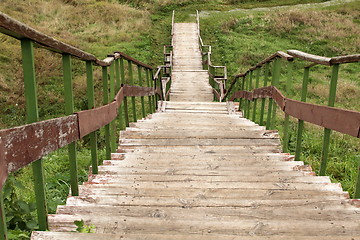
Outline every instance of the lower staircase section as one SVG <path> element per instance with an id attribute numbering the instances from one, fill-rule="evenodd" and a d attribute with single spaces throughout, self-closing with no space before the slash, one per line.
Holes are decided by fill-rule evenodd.
<path id="1" fill-rule="evenodd" d="M 315 176 L 310 167 L 294 161 L 292 156 L 281 152 L 277 131 L 267 131 L 262 127 L 244 118 L 236 111 L 233 103 L 190 102 L 163 102 L 161 107 L 162 111 L 154 114 L 143 120 L 138 121 L 122 132 L 118 152 L 112 155 L 112 160 L 105 161 L 103 166 L 99 167 L 100 174 L 90 176 L 89 181 L 81 185 L 81 193 L 79 197 L 68 197 L 66 206 L 59 206 L 56 214 L 49 217 L 51 232 L 34 232 L 31 239 L 86 239 L 90 240 L 109 239 L 149 239 L 166 240 L 170 239 L 215 240 L 222 239 L 257 240 L 324 239 L 328 240 L 349 239 L 360 239 L 360 209 L 353 206 L 339 184 L 331 183 L 328 177 Z M 86 229 L 95 233 L 77 233 L 74 221 L 83 221 Z"/>

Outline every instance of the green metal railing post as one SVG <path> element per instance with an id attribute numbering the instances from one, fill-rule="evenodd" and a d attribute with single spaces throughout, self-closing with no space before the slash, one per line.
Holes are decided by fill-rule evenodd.
<path id="1" fill-rule="evenodd" d="M 288 152 L 289 140 L 289 126 L 290 120 L 289 115 L 285 113 L 284 125 L 284 129 L 283 146 L 283 152 Z M 291 90 L 292 79 L 293 75 L 293 62 L 288 62 L 288 72 L 286 86 L 286 91 L 287 95 L 289 95 Z"/>
<path id="2" fill-rule="evenodd" d="M 31 123 L 39 121 L 38 113 L 37 92 L 36 86 L 34 58 L 33 43 L 30 39 L 21 39 L 22 58 L 23 64 L 24 84 L 25 88 L 26 110 L 26 115 L 27 123 Z M 39 230 L 43 231 L 47 230 L 48 226 L 47 215 L 47 204 L 45 192 L 45 186 L 43 166 L 43 161 L 44 160 L 40 159 L 32 163 L 32 166 L 34 178 L 34 185 L 36 198 L 37 210 L 38 218 Z"/>
<path id="3" fill-rule="evenodd" d="M 154 74 L 153 70 L 150 70 L 150 78 L 152 88 L 153 86 L 157 89 L 159 86 L 157 84 L 155 79 L 154 78 Z M 158 104 L 157 106 L 159 96 L 156 93 L 153 97 L 153 101 L 154 113 L 157 110 L 158 106 Z"/>
<path id="4" fill-rule="evenodd" d="M 7 240 L 7 224 L 6 224 L 4 208 L 3 199 L 2 189 L 0 189 L 0 240 Z"/>
<path id="5" fill-rule="evenodd" d="M 108 74 L 107 67 L 103 65 L 102 70 L 103 89 L 103 104 L 105 105 L 109 103 L 109 93 Z M 104 126 L 105 132 L 105 139 L 106 157 L 107 159 L 111 159 L 111 152 L 110 133 L 110 124 L 108 124 Z"/>
<path id="6" fill-rule="evenodd" d="M 276 87 L 278 87 L 280 79 L 281 62 L 279 58 L 275 58 L 274 61 L 272 85 Z M 275 128 L 276 116 L 277 104 L 273 101 L 272 117 L 271 120 L 270 128 L 273 129 Z"/>
<path id="7" fill-rule="evenodd" d="M 251 91 L 253 90 L 253 70 L 251 70 L 249 74 L 248 89 L 246 90 Z M 247 119 L 250 119 L 251 115 L 251 102 L 253 101 L 249 100 L 248 99 L 247 112 Z"/>
<path id="8" fill-rule="evenodd" d="M 120 107 L 120 116 L 123 109 L 124 115 L 125 125 L 124 130 L 127 127 L 129 127 L 129 122 L 128 107 L 128 103 L 127 98 L 128 97 L 124 96 L 123 103 Z M 124 59 L 122 58 L 120 58 L 120 68 L 121 84 L 125 84 L 125 74 Z"/>
<path id="9" fill-rule="evenodd" d="M 65 105 L 65 114 L 70 115 L 74 113 L 73 89 L 73 85 L 71 65 L 71 56 L 68 54 L 62 54 L 63 70 L 64 85 Z M 70 167 L 70 180 L 71 192 L 72 196 L 78 196 L 79 194 L 78 185 L 78 181 L 76 151 L 76 143 L 75 142 L 68 144 L 69 169 Z"/>
<path id="10" fill-rule="evenodd" d="M 120 72 L 120 68 L 119 59 L 115 59 L 115 78 L 116 76 L 115 92 L 117 92 L 120 88 L 121 83 Z"/>
<path id="11" fill-rule="evenodd" d="M 240 98 L 239 105 L 239 109 L 237 110 L 241 111 L 241 109 L 244 109 L 242 112 L 243 112 L 243 116 L 245 116 L 245 108 L 243 105 L 244 105 L 244 101 L 243 98 Z M 245 77 L 242 77 L 240 91 L 244 91 L 245 83 Z"/>
<path id="12" fill-rule="evenodd" d="M 255 122 L 256 120 L 257 103 L 257 99 L 254 99 L 253 110 L 252 121 Z M 260 68 L 256 68 L 256 76 L 255 89 L 259 88 L 259 84 L 260 72 Z"/>
<path id="13" fill-rule="evenodd" d="M 93 69 L 92 62 L 90 61 L 86 61 L 86 65 L 87 85 L 87 93 L 88 105 L 88 109 L 92 109 L 95 107 L 94 92 L 94 88 Z M 92 167 L 92 171 L 93 175 L 98 173 L 98 168 L 97 147 L 97 142 L 96 131 L 93 132 L 89 134 L 90 139 L 91 157 Z"/>
<path id="14" fill-rule="evenodd" d="M 147 69 L 145 69 L 146 85 L 147 87 L 151 87 L 150 84 L 149 74 L 149 70 Z M 148 96 L 149 114 L 152 113 L 153 109 L 152 104 L 152 96 Z"/>
<path id="15" fill-rule="evenodd" d="M 271 125 L 272 121 L 271 122 L 272 116 L 272 112 L 274 101 L 272 98 L 269 98 L 267 114 L 266 127 L 267 130 L 271 129 Z M 272 74 L 273 76 L 274 72 L 274 62 L 272 67 L 273 69 Z M 273 83 L 274 77 L 272 76 L 271 85 L 273 85 Z"/>
<path id="16" fill-rule="evenodd" d="M 110 124 L 110 140 L 111 152 L 115 152 L 116 148 L 116 135 L 117 137 L 116 131 L 117 133 L 115 121 L 114 119 Z M 114 99 L 115 97 L 115 66 L 114 61 L 110 66 L 110 99 Z"/>
<path id="17" fill-rule="evenodd" d="M 263 98 L 261 104 L 260 116 L 259 125 L 264 126 L 264 116 L 266 100 L 267 99 Z M 267 62 L 265 63 L 264 76 L 264 82 L 263 87 L 266 87 L 268 83 L 269 64 L 269 62 Z"/>
<path id="18" fill-rule="evenodd" d="M 322 156 L 319 174 L 320 176 L 324 176 L 326 171 L 327 164 L 329 152 L 330 141 L 331 129 L 324 128 L 323 146 L 322 151 Z M 331 78 L 329 95 L 328 104 L 329 107 L 334 107 L 335 103 L 337 85 L 339 69 L 339 64 L 336 64 L 332 66 L 332 73 Z"/>
<path id="19" fill-rule="evenodd" d="M 121 76 L 120 61 L 119 59 L 115 59 L 115 68 L 116 82 L 115 93 L 116 93 L 120 90 L 121 84 Z M 118 111 L 118 115 L 117 118 L 119 122 L 119 129 L 122 130 L 123 128 L 123 117 L 121 115 L 121 110 L 122 106 L 120 106 Z"/>
<path id="20" fill-rule="evenodd" d="M 245 75 L 244 78 L 244 91 L 247 91 L 248 89 L 248 75 Z M 244 116 L 246 119 L 247 115 L 247 110 L 248 100 L 244 98 Z"/>
<path id="21" fill-rule="evenodd" d="M 128 65 L 129 81 L 130 85 L 134 85 L 133 73 L 132 64 L 131 60 L 128 60 Z M 136 108 L 136 104 L 135 97 L 133 96 L 131 97 L 132 103 L 133 120 L 135 122 L 137 122 Z"/>
<path id="22" fill-rule="evenodd" d="M 142 87 L 143 85 L 142 72 L 142 68 L 139 64 L 137 67 L 138 67 L 138 72 L 139 86 Z M 145 107 L 144 96 L 141 96 L 141 100 L 142 112 L 142 117 L 145 118 L 146 116 L 145 111 Z"/>
<path id="23" fill-rule="evenodd" d="M 358 161 L 358 173 L 356 185 L 355 189 L 354 198 L 355 199 L 360 199 L 360 155 L 357 155 Z"/>
<path id="24" fill-rule="evenodd" d="M 295 161 L 299 161 L 300 159 L 301 152 L 302 136 L 304 128 L 304 121 L 302 120 L 298 120 L 297 142 L 296 145 Z M 302 102 L 306 102 L 308 87 L 309 77 L 310 67 L 305 67 L 304 69 L 304 73 L 302 86 L 301 99 Z"/>

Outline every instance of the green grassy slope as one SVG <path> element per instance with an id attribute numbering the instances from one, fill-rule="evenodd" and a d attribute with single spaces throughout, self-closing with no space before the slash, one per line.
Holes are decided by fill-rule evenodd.
<path id="1" fill-rule="evenodd" d="M 93 0 L 39 0 L 17 1 L 3 0 L 0 6 L 1 11 L 47 34 L 94 54 L 99 58 L 103 58 L 114 50 L 119 50 L 154 66 L 162 63 L 162 45 L 170 43 L 171 11 L 176 9 L 176 21 L 195 21 L 195 9 L 207 11 L 201 19 L 201 28 L 204 42 L 213 46 L 213 62 L 218 65 L 227 65 L 230 75 L 244 71 L 273 52 L 293 48 L 321 55 L 332 56 L 359 52 L 359 19 L 360 6 L 359 1 L 331 7 L 288 11 L 284 9 L 262 10 L 250 10 L 254 7 L 268 7 L 309 2 L 325 2 L 321 0 L 278 0 L 181 0 L 177 1 L 165 0 L 111 0 L 107 1 Z M 0 129 L 23 124 L 25 115 L 20 50 L 19 41 L 0 34 Z M 27 239 L 30 230 L 36 229 L 31 169 L 25 168 L 11 177 L 5 190 L 7 215 L 12 234 L 10 239 Z M 39 96 L 40 118 L 45 119 L 63 115 L 63 96 L 61 56 L 42 49 L 36 49 L 35 54 Z M 359 140 L 336 133 L 333 139 L 328 173 L 336 180 L 341 182 L 346 190 L 353 192 L 357 166 L 359 159 Z M 50 210 L 54 211 L 57 204 L 63 203 L 69 190 L 68 182 L 66 149 L 62 149 L 45 158 L 47 183 L 47 192 Z M 360 97 L 359 64 L 342 66 L 337 97 L 337 106 L 360 111 Z M 318 169 L 322 130 L 307 124 L 304 145 L 304 160 Z M 321 67 L 316 67 L 312 74 L 312 82 L 309 89 L 310 102 L 322 103 L 326 101 L 328 85 L 329 71 Z M 82 61 L 74 60 L 75 106 L 76 110 L 84 109 L 86 105 L 86 90 L 85 67 Z M 85 180 L 89 163 L 89 152 L 86 141 L 79 143 L 78 161 L 81 181 Z M 294 73 L 294 91 L 290 97 L 298 98 L 301 79 L 301 65 Z M 101 105 L 101 73 L 99 68 L 95 73 L 97 106 Z M 293 133 L 290 145 L 293 152 L 295 137 Z M 230 11 L 238 8 L 249 9 L 248 11 Z M 279 114 L 278 124 L 281 129 L 282 118 Z M 103 159 L 104 152 L 101 150 L 99 158 Z M 104 147 L 101 139 L 99 147 Z M 291 127 L 295 130 L 295 122 Z"/>

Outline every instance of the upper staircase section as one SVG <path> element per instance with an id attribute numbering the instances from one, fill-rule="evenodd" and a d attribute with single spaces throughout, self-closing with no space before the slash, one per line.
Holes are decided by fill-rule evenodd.
<path id="1" fill-rule="evenodd" d="M 177 71 L 182 70 L 202 70 L 202 59 L 198 41 L 198 31 L 196 23 L 174 23 L 173 47 L 173 70 Z"/>
<path id="2" fill-rule="evenodd" d="M 202 52 L 201 54 L 198 38 L 198 25 L 195 23 L 174 23 L 173 46 L 173 67 L 171 78 L 172 80 L 170 97 L 171 101 L 177 101 L 206 102 L 211 102 L 213 99 L 212 89 L 209 83 L 209 74 L 207 70 L 202 70 Z"/>

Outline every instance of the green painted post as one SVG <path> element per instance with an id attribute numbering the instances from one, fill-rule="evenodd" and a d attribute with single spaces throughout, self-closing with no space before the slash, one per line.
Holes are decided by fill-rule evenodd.
<path id="1" fill-rule="evenodd" d="M 120 61 L 119 59 L 115 59 L 115 69 L 116 81 L 115 96 L 120 89 L 121 85 L 121 76 Z M 117 118 L 119 122 L 118 121 L 119 129 L 122 130 L 123 130 L 123 124 L 124 126 L 122 114 L 122 105 L 121 105 L 118 110 L 118 114 Z"/>
<path id="2" fill-rule="evenodd" d="M 139 86 L 141 86 L 142 88 L 143 84 L 142 73 L 142 68 L 139 64 L 137 67 L 138 67 L 138 72 Z M 142 117 L 145 118 L 146 116 L 145 111 L 145 107 L 144 96 L 141 96 L 141 100 L 142 112 Z"/>
<path id="3" fill-rule="evenodd" d="M 253 89 L 253 72 L 251 69 L 249 76 L 248 86 L 248 90 L 250 93 Z M 248 100 L 247 111 L 247 119 L 250 119 L 251 115 L 251 102 L 253 101 Z"/>
<path id="4" fill-rule="evenodd" d="M 120 117 L 122 111 L 124 112 L 124 116 L 125 126 L 123 129 L 126 129 L 124 128 L 129 127 L 129 119 L 128 110 L 127 97 L 125 96 L 123 100 L 123 104 L 121 104 L 120 109 Z M 120 58 L 120 68 L 121 84 L 125 84 L 125 74 L 124 59 L 122 58 Z"/>
<path id="5" fill-rule="evenodd" d="M 121 83 L 120 72 L 120 68 L 119 59 L 115 59 L 115 73 L 116 79 L 115 92 L 117 93 L 119 91 Z"/>
<path id="6" fill-rule="evenodd" d="M 257 105 L 257 99 L 254 99 L 252 120 L 254 122 L 256 121 L 256 117 Z M 259 88 L 259 84 L 260 72 L 260 68 L 257 68 L 256 71 L 256 78 L 255 89 Z"/>
<path id="7" fill-rule="evenodd" d="M 146 85 L 148 87 L 150 87 L 149 71 L 149 70 L 145 68 Z M 149 111 L 148 114 L 152 113 L 152 109 L 153 109 L 152 105 L 152 101 L 151 96 L 148 96 L 148 107 Z"/>
<path id="8" fill-rule="evenodd" d="M 132 64 L 131 60 L 128 60 L 128 65 L 129 81 L 130 85 L 134 85 L 133 73 Z M 132 103 L 133 120 L 135 122 L 137 121 L 136 108 L 136 104 L 135 97 L 133 96 L 131 97 Z"/>
<path id="9" fill-rule="evenodd" d="M 263 98 L 261 104 L 260 116 L 259 125 L 264 126 L 264 114 L 265 110 L 266 98 Z M 264 82 L 263 87 L 266 87 L 268 83 L 269 66 L 269 62 L 267 62 L 265 63 L 264 76 Z"/>
<path id="10" fill-rule="evenodd" d="M 65 114 L 70 115 L 74 113 L 73 90 L 72 70 L 71 67 L 71 56 L 68 54 L 62 54 L 63 70 L 64 85 L 65 105 Z M 78 185 L 78 181 L 76 151 L 76 143 L 74 142 L 68 145 L 69 166 L 70 170 L 70 180 L 71 192 L 72 196 L 78 196 L 79 194 Z"/>
<path id="11" fill-rule="evenodd" d="M 33 46 L 33 42 L 29 39 L 21 39 L 22 59 L 23 63 L 24 85 L 25 89 L 26 109 L 26 115 L 27 123 L 31 123 L 39 121 L 38 112 L 37 93 L 35 73 L 34 55 Z M 45 186 L 43 166 L 43 161 L 44 160 L 40 159 L 32 163 L 32 167 L 34 178 L 34 185 L 36 198 L 37 210 L 38 218 L 39 230 L 43 231 L 47 230 L 48 226 L 47 215 L 47 204 L 45 192 Z"/>
<path id="12" fill-rule="evenodd" d="M 110 124 L 110 140 L 111 152 L 115 152 L 116 150 L 116 135 L 117 137 L 116 131 L 117 133 L 115 121 L 114 119 Z M 115 65 L 113 62 L 110 66 L 110 99 L 114 99 L 115 97 Z"/>
<path id="13" fill-rule="evenodd" d="M 5 213 L 4 209 L 3 198 L 2 189 L 0 189 L 0 240 L 7 240 L 7 226 L 5 218 Z"/>
<path id="14" fill-rule="evenodd" d="M 295 161 L 299 161 L 300 159 L 301 152 L 302 136 L 304 128 L 304 121 L 302 120 L 298 120 L 298 124 L 297 141 L 296 146 Z M 309 76 L 310 68 L 305 66 L 304 73 L 302 86 L 301 99 L 302 102 L 306 102 L 308 87 Z"/>
<path id="15" fill-rule="evenodd" d="M 273 99 L 271 97 L 269 100 L 267 116 L 266 127 L 267 130 L 271 129 L 272 125 L 272 121 L 273 105 L 275 104 Z M 274 85 L 274 81 L 275 77 L 274 76 L 276 65 L 276 58 L 273 63 L 272 70 L 272 76 L 271 85 Z"/>
<path id="16" fill-rule="evenodd" d="M 93 69 L 92 62 L 90 61 L 86 61 L 86 65 L 87 85 L 87 93 L 88 105 L 88 109 L 92 109 L 95 107 L 94 92 L 94 88 Z M 93 175 L 98 173 L 98 168 L 97 147 L 97 142 L 96 131 L 93 132 L 89 134 L 90 139 L 91 157 L 92 167 L 92 171 Z"/>
<path id="17" fill-rule="evenodd" d="M 322 157 L 319 174 L 320 176 L 324 176 L 326 171 L 327 164 L 329 152 L 330 141 L 331 129 L 324 128 L 323 146 L 322 151 Z M 331 78 L 329 95 L 328 104 L 329 107 L 334 107 L 335 103 L 337 85 L 339 69 L 339 64 L 335 64 L 332 68 L 332 73 Z"/>
<path id="18" fill-rule="evenodd" d="M 283 148 L 283 152 L 288 152 L 289 140 L 289 126 L 290 120 L 289 115 L 285 113 L 284 125 L 284 129 Z M 293 62 L 288 62 L 288 70 L 286 86 L 286 91 L 287 95 L 289 95 L 291 90 L 292 81 L 293 73 Z"/>
<path id="19" fill-rule="evenodd" d="M 243 98 L 240 98 L 239 103 L 239 109 L 237 110 L 241 111 L 241 109 L 244 109 L 242 112 L 243 112 L 243 116 L 245 116 L 245 111 L 244 105 L 243 107 L 244 102 Z M 242 77 L 240 90 L 243 91 L 245 86 L 245 77 Z"/>
<path id="20" fill-rule="evenodd" d="M 354 199 L 360 199 L 360 155 L 357 155 L 358 161 L 358 173 L 356 186 L 354 195 Z"/>
<path id="21" fill-rule="evenodd" d="M 154 87 L 154 75 L 153 70 L 149 70 L 149 75 L 151 86 L 152 87 Z M 156 94 L 152 96 L 153 102 L 153 112 L 155 112 L 157 108 Z"/>
<path id="22" fill-rule="evenodd" d="M 281 62 L 279 58 L 276 58 L 274 61 L 274 67 L 273 74 L 272 85 L 276 87 L 278 87 L 280 79 Z M 272 117 L 271 120 L 270 128 L 274 129 L 275 128 L 276 116 L 277 104 L 273 101 Z"/>
<path id="23" fill-rule="evenodd" d="M 249 100 L 245 99 L 245 113 L 244 117 L 247 118 L 248 118 L 249 112 Z M 249 76 L 251 75 L 246 75 L 245 78 L 245 90 L 248 91 L 249 91 L 249 79 L 250 81 Z"/>
<path id="24" fill-rule="evenodd" d="M 103 104 L 105 105 L 109 103 L 109 93 L 108 74 L 107 67 L 103 65 L 102 70 L 103 89 Z M 111 153 L 110 134 L 110 124 L 106 124 L 104 130 L 105 128 L 105 139 L 106 157 L 107 159 L 111 159 Z"/>

